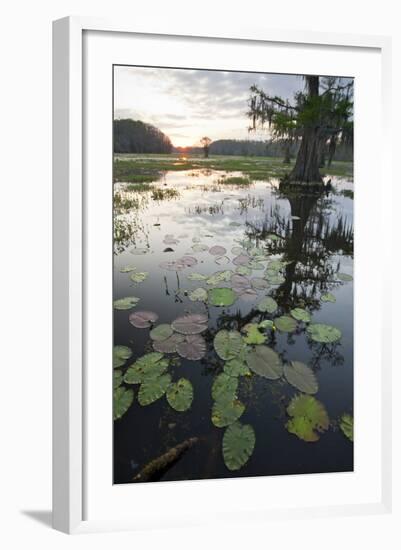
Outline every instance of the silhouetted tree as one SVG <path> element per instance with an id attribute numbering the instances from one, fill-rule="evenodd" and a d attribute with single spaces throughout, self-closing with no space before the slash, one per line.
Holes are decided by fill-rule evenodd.
<path id="1" fill-rule="evenodd" d="M 209 155 L 210 145 L 212 142 L 212 141 L 209 137 L 205 136 L 201 138 L 200 142 L 202 147 L 203 147 L 204 157 L 207 158 L 208 158 Z"/>
<path id="2" fill-rule="evenodd" d="M 168 136 L 152 125 L 143 122 L 138 120 L 124 119 L 114 121 L 113 127 L 114 131 L 114 153 L 171 153 L 172 149 L 172 144 Z"/>

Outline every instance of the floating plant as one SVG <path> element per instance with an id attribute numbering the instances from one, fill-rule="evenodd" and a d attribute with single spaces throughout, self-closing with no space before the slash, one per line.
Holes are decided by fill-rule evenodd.
<path id="1" fill-rule="evenodd" d="M 238 470 L 244 466 L 248 461 L 252 454 L 255 446 L 256 439 L 254 430 L 251 425 L 246 424 L 244 425 L 239 422 L 235 422 L 226 429 L 223 438 L 223 456 L 225 464 L 229 470 L 234 471 Z"/>
<path id="2" fill-rule="evenodd" d="M 127 389 L 121 386 L 115 389 L 113 393 L 113 416 L 114 420 L 120 419 L 127 411 L 130 407 L 133 401 L 134 397 L 134 393 L 132 389 Z"/>
<path id="3" fill-rule="evenodd" d="M 293 361 L 289 364 L 284 366 L 284 374 L 288 382 L 293 386 L 302 392 L 306 394 L 313 394 L 317 393 L 318 389 L 318 384 L 315 375 L 310 367 L 301 362 L 297 361 Z"/>
<path id="4" fill-rule="evenodd" d="M 129 321 L 134 327 L 139 328 L 149 328 L 157 321 L 158 317 L 156 313 L 149 311 L 135 311 L 129 315 Z"/>
<path id="5" fill-rule="evenodd" d="M 319 440 L 320 434 L 329 428 L 329 418 L 326 409 L 322 403 L 312 396 L 301 394 L 294 397 L 287 408 L 287 412 L 291 419 L 287 422 L 286 427 L 289 432 L 295 435 L 299 438 L 307 442 L 315 442 Z"/>
<path id="6" fill-rule="evenodd" d="M 332 343 L 338 341 L 342 335 L 340 330 L 330 325 L 315 323 L 317 324 L 311 324 L 307 327 L 307 331 L 312 340 L 322 343 Z"/>
<path id="7" fill-rule="evenodd" d="M 193 387 L 190 381 L 184 378 L 180 378 L 177 382 L 169 385 L 166 392 L 166 397 L 169 404 L 173 409 L 179 412 L 184 412 L 190 408 L 193 400 Z"/>

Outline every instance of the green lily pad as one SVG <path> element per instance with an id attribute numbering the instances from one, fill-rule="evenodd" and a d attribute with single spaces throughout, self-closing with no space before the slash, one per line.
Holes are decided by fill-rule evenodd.
<path id="1" fill-rule="evenodd" d="M 232 377 L 245 376 L 250 374 L 250 371 L 245 361 L 240 358 L 236 358 L 225 362 L 224 367 L 224 372 Z"/>
<path id="2" fill-rule="evenodd" d="M 266 340 L 266 336 L 259 331 L 258 324 L 253 323 L 248 323 L 243 329 L 246 335 L 243 339 L 244 343 L 251 345 L 258 345 L 263 344 Z"/>
<path id="3" fill-rule="evenodd" d="M 229 426 L 225 432 L 223 438 L 223 456 L 225 464 L 229 470 L 234 471 L 238 470 L 247 463 L 254 450 L 256 439 L 254 429 L 249 425 L 243 425 L 239 422 L 236 422 Z"/>
<path id="4" fill-rule="evenodd" d="M 145 406 L 150 404 L 154 402 L 164 395 L 167 389 L 171 383 L 171 375 L 167 373 L 160 376 L 148 378 L 143 381 L 140 387 L 138 395 L 138 401 L 141 406 Z"/>
<path id="5" fill-rule="evenodd" d="M 194 273 L 190 273 L 187 277 L 187 279 L 197 281 L 202 281 L 207 279 L 208 277 L 209 276 L 205 275 L 199 273 L 193 272 Z"/>
<path id="6" fill-rule="evenodd" d="M 232 424 L 241 417 L 246 407 L 237 399 L 232 401 L 224 400 L 215 401 L 212 408 L 212 422 L 216 427 L 221 428 L 228 426 Z M 235 378 L 231 378 L 231 380 L 236 380 Z"/>
<path id="7" fill-rule="evenodd" d="M 149 273 L 147 272 L 136 272 L 136 271 L 132 273 L 130 277 L 130 280 L 136 283 L 138 283 L 142 282 L 148 277 Z"/>
<path id="8" fill-rule="evenodd" d="M 161 341 L 165 340 L 170 337 L 173 333 L 173 330 L 170 324 L 160 324 L 155 327 L 150 331 L 149 335 L 152 340 L 157 341 Z"/>
<path id="9" fill-rule="evenodd" d="M 169 364 L 168 360 L 163 358 L 163 354 L 158 352 L 151 352 L 141 357 L 132 365 L 128 368 L 124 376 L 124 381 L 128 384 L 138 384 L 149 378 L 160 376 L 167 369 Z"/>
<path id="10" fill-rule="evenodd" d="M 335 296 L 331 293 L 327 293 L 320 296 L 320 300 L 323 302 L 328 302 L 335 303 L 336 301 L 336 300 Z"/>
<path id="11" fill-rule="evenodd" d="M 216 272 L 207 278 L 206 283 L 211 286 L 213 286 L 223 282 L 229 282 L 233 274 L 234 273 L 230 270 L 223 270 L 225 271 L 220 271 Z"/>
<path id="12" fill-rule="evenodd" d="M 117 368 L 123 366 L 128 359 L 132 356 L 132 352 L 130 348 L 125 346 L 117 345 L 113 347 L 113 368 Z"/>
<path id="13" fill-rule="evenodd" d="M 141 299 L 134 296 L 129 296 L 131 297 L 127 297 L 115 300 L 113 303 L 115 309 L 120 310 L 127 310 L 131 309 L 137 305 L 140 300 Z"/>
<path id="14" fill-rule="evenodd" d="M 290 311 L 291 316 L 298 321 L 301 321 L 306 323 L 310 322 L 311 318 L 311 316 L 309 312 L 304 309 L 300 308 L 295 308 Z"/>
<path id="15" fill-rule="evenodd" d="M 215 306 L 222 307 L 226 306 L 230 306 L 237 300 L 237 296 L 233 290 L 229 288 L 214 288 L 209 290 L 209 304 Z"/>
<path id="16" fill-rule="evenodd" d="M 270 284 L 273 285 L 279 285 L 284 283 L 285 281 L 285 277 L 281 274 L 277 272 L 267 272 L 269 273 L 265 273 L 265 277 Z"/>
<path id="17" fill-rule="evenodd" d="M 214 340 L 214 348 L 217 354 L 220 358 L 224 360 L 228 360 L 237 357 L 241 351 L 243 347 L 242 337 L 238 331 L 233 331 L 221 330 L 215 335 Z"/>
<path id="18" fill-rule="evenodd" d="M 252 259 L 246 264 L 250 269 L 255 270 L 262 270 L 264 269 L 264 265 L 254 259 Z"/>
<path id="19" fill-rule="evenodd" d="M 312 340 L 322 343 L 332 343 L 337 341 L 341 338 L 342 334 L 340 330 L 335 327 L 328 325 L 316 323 L 317 324 L 312 324 L 307 327 L 307 331 Z"/>
<path id="20" fill-rule="evenodd" d="M 113 395 L 113 414 L 114 420 L 121 418 L 127 411 L 131 405 L 133 401 L 134 397 L 134 393 L 132 389 L 127 389 L 121 386 L 114 390 Z"/>
<path id="21" fill-rule="evenodd" d="M 172 322 L 172 328 L 178 333 L 187 335 L 194 334 L 199 334 L 207 330 L 207 325 L 208 319 L 206 315 L 202 314 L 186 314 L 186 315 L 179 317 Z"/>
<path id="22" fill-rule="evenodd" d="M 121 371 L 119 370 L 114 370 L 113 373 L 113 387 L 114 389 L 118 388 L 121 384 L 123 380 L 123 376 Z"/>
<path id="23" fill-rule="evenodd" d="M 258 327 L 261 329 L 274 329 L 274 322 L 271 320 L 264 320 L 258 324 Z"/>
<path id="24" fill-rule="evenodd" d="M 185 337 L 184 335 L 178 333 L 174 333 L 168 338 L 164 340 L 160 341 L 153 341 L 153 349 L 158 352 L 170 354 L 171 353 L 176 353 L 178 344 L 184 341 Z"/>
<path id="25" fill-rule="evenodd" d="M 200 287 L 190 292 L 188 296 L 191 301 L 197 301 L 206 302 L 208 298 L 208 294 L 206 290 Z"/>
<path id="26" fill-rule="evenodd" d="M 188 410 L 191 406 L 193 399 L 193 387 L 190 381 L 184 378 L 180 378 L 177 382 L 172 384 L 167 388 L 166 395 L 167 400 L 170 406 L 175 410 L 181 412 Z"/>
<path id="27" fill-rule="evenodd" d="M 300 394 L 292 399 L 287 409 L 287 413 L 291 418 L 286 425 L 287 430 L 306 442 L 314 442 L 319 440 L 320 434 L 329 428 L 329 418 L 326 410 L 323 404 L 314 397 L 309 395 Z"/>
<path id="28" fill-rule="evenodd" d="M 125 266 L 120 269 L 120 273 L 128 273 L 136 270 L 136 267 L 132 266 Z"/>
<path id="29" fill-rule="evenodd" d="M 229 376 L 228 374 L 223 372 L 218 375 L 214 381 L 212 387 L 212 398 L 216 401 L 232 401 L 235 399 L 238 386 L 238 379 L 234 377 Z"/>
<path id="30" fill-rule="evenodd" d="M 293 386 L 302 392 L 306 394 L 313 394 L 317 393 L 318 389 L 318 384 L 315 375 L 310 367 L 301 362 L 297 361 L 292 361 L 291 364 L 284 366 L 284 374 L 288 382 Z"/>
<path id="31" fill-rule="evenodd" d="M 351 275 L 344 273 L 337 273 L 336 275 L 338 279 L 344 282 L 349 282 L 353 280 L 353 278 Z"/>
<path id="32" fill-rule="evenodd" d="M 296 320 L 291 317 L 287 316 L 282 316 L 274 320 L 275 327 L 279 330 L 283 332 L 291 332 L 295 331 L 297 327 L 297 323 Z"/>
<path id="33" fill-rule="evenodd" d="M 339 425 L 341 430 L 346 437 L 351 441 L 353 441 L 354 433 L 354 420 L 352 416 L 348 414 L 343 414 L 340 419 L 340 421 Z"/>
<path id="34" fill-rule="evenodd" d="M 244 276 L 249 275 L 252 273 L 252 269 L 245 265 L 240 265 L 236 268 L 235 272 L 239 274 Z"/>
<path id="35" fill-rule="evenodd" d="M 278 307 L 278 305 L 276 301 L 272 298 L 268 296 L 267 296 L 260 301 L 257 307 L 260 312 L 266 312 L 271 314 L 275 313 Z"/>
<path id="36" fill-rule="evenodd" d="M 246 356 L 246 362 L 251 371 L 263 377 L 273 380 L 280 378 L 283 374 L 283 368 L 281 360 L 278 354 L 273 350 L 267 346 L 263 345 L 260 345 L 250 350 L 249 350 Z"/>

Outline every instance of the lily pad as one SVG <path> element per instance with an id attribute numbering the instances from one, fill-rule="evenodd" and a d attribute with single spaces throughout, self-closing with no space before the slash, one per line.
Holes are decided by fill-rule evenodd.
<path id="1" fill-rule="evenodd" d="M 191 247 L 193 252 L 196 253 L 207 251 L 209 248 L 209 247 L 203 244 L 198 243 L 196 244 L 195 244 Z"/>
<path id="2" fill-rule="evenodd" d="M 232 424 L 241 417 L 245 409 L 245 407 L 242 402 L 236 399 L 237 400 L 229 401 L 223 400 L 215 401 L 212 408 L 212 422 L 216 427 L 221 428 L 228 426 Z M 235 377 L 230 379 L 235 380 Z"/>
<path id="3" fill-rule="evenodd" d="M 140 300 L 141 299 L 134 296 L 130 296 L 130 297 L 121 298 L 114 301 L 113 304 L 115 309 L 120 310 L 128 310 L 133 308 L 137 305 Z"/>
<path id="4" fill-rule="evenodd" d="M 150 404 L 154 402 L 164 395 L 171 382 L 171 375 L 167 373 L 160 376 L 148 378 L 143 381 L 140 387 L 138 394 L 138 401 L 141 406 L 145 406 Z"/>
<path id="5" fill-rule="evenodd" d="M 287 409 L 287 413 L 291 418 L 286 425 L 287 430 L 306 442 L 314 442 L 319 440 L 320 434 L 329 428 L 329 418 L 326 410 L 323 404 L 314 397 L 309 395 L 300 394 L 292 399 Z"/>
<path id="6" fill-rule="evenodd" d="M 197 301 L 206 302 L 208 298 L 208 294 L 206 290 L 200 287 L 190 292 L 188 296 L 191 301 Z"/>
<path id="7" fill-rule="evenodd" d="M 261 329 L 274 329 L 274 322 L 271 320 L 264 320 L 258 324 L 258 327 Z"/>
<path id="8" fill-rule="evenodd" d="M 346 437 L 351 441 L 353 441 L 354 433 L 354 420 L 352 416 L 348 414 L 343 414 L 340 419 L 340 421 L 339 425 L 341 430 Z"/>
<path id="9" fill-rule="evenodd" d="M 297 361 L 292 361 L 291 364 L 284 366 L 284 374 L 288 382 L 293 386 L 302 392 L 306 394 L 313 394 L 317 393 L 318 389 L 318 384 L 315 375 L 310 367 L 301 362 Z"/>
<path id="10" fill-rule="evenodd" d="M 222 282 L 226 282 L 230 281 L 231 278 L 233 274 L 234 273 L 230 270 L 226 270 L 224 271 L 220 271 L 216 272 L 209 277 L 207 279 L 206 283 L 211 286 L 216 285 Z"/>
<path id="11" fill-rule="evenodd" d="M 245 289 L 239 293 L 238 292 L 238 297 L 242 300 L 249 301 L 253 301 L 257 298 L 258 294 L 257 293 L 254 289 L 250 288 L 247 288 Z"/>
<path id="12" fill-rule="evenodd" d="M 231 253 L 235 255 L 236 256 L 243 254 L 247 253 L 246 252 L 244 248 L 238 246 L 234 246 L 231 250 Z"/>
<path id="13" fill-rule="evenodd" d="M 187 278 L 188 280 L 201 281 L 206 280 L 208 277 L 209 276 L 205 275 L 198 273 L 195 272 L 188 274 Z"/>
<path id="14" fill-rule="evenodd" d="M 277 303 L 274 299 L 269 296 L 264 297 L 259 303 L 257 307 L 260 312 L 266 312 L 271 314 L 275 313 L 278 308 L 278 304 Z"/>
<path id="15" fill-rule="evenodd" d="M 210 305 L 221 307 L 230 306 L 236 301 L 237 297 L 235 293 L 232 289 L 228 288 L 214 288 L 209 290 L 208 299 Z"/>
<path id="16" fill-rule="evenodd" d="M 136 270 L 136 267 L 132 266 L 125 266 L 120 269 L 120 273 L 128 273 Z"/>
<path id="17" fill-rule="evenodd" d="M 139 328 L 148 328 L 157 321 L 158 317 L 156 313 L 149 311 L 137 311 L 130 314 L 129 317 L 129 321 L 134 327 Z"/>
<path id="18" fill-rule="evenodd" d="M 235 358 L 225 362 L 224 367 L 224 372 L 232 377 L 245 376 L 250 374 L 249 368 L 243 360 L 239 358 Z"/>
<path id="19" fill-rule="evenodd" d="M 170 337 L 173 333 L 173 330 L 171 325 L 167 324 L 160 324 L 155 327 L 150 331 L 149 335 L 152 340 L 157 341 L 161 341 L 165 340 Z"/>
<path id="20" fill-rule="evenodd" d="M 247 463 L 254 450 L 256 439 L 254 429 L 249 425 L 244 425 L 239 422 L 236 422 L 229 426 L 225 432 L 223 438 L 223 456 L 225 464 L 230 471 L 237 471 Z"/>
<path id="21" fill-rule="evenodd" d="M 166 395 L 167 400 L 170 406 L 175 410 L 179 412 L 184 412 L 190 408 L 193 400 L 193 387 L 190 381 L 184 378 L 180 378 L 177 382 L 172 384 L 167 388 Z"/>
<path id="22" fill-rule="evenodd" d="M 248 288 L 250 288 L 251 284 L 249 278 L 245 276 L 238 274 L 233 274 L 231 278 L 231 282 L 232 288 L 235 292 L 240 293 L 247 289 Z"/>
<path id="23" fill-rule="evenodd" d="M 218 265 L 226 265 L 230 263 L 230 260 L 228 256 L 218 256 L 217 258 L 216 256 L 215 263 Z"/>
<path id="24" fill-rule="evenodd" d="M 275 327 L 279 330 L 283 332 L 291 332 L 295 331 L 297 327 L 297 323 L 296 320 L 291 317 L 287 316 L 282 316 L 274 320 Z"/>
<path id="25" fill-rule="evenodd" d="M 153 349 L 158 352 L 170 354 L 171 353 L 176 353 L 178 344 L 182 342 L 186 338 L 183 334 L 175 333 L 171 335 L 171 336 L 164 340 L 158 341 L 153 341 Z"/>
<path id="26" fill-rule="evenodd" d="M 260 345 L 248 351 L 246 358 L 247 364 L 251 371 L 263 377 L 273 380 L 280 378 L 283 374 L 283 368 L 281 360 L 278 354 L 273 350 L 267 346 L 263 345 Z"/>
<path id="27" fill-rule="evenodd" d="M 229 226 L 236 227 L 238 227 L 242 225 L 242 224 L 238 222 L 233 221 L 229 223 Z"/>
<path id="28" fill-rule="evenodd" d="M 223 372 L 218 375 L 214 381 L 212 387 L 212 398 L 216 401 L 233 401 L 236 397 L 236 393 L 238 386 L 238 379 L 234 377 L 229 376 L 228 374 Z"/>
<path id="29" fill-rule="evenodd" d="M 118 388 L 121 384 L 123 380 L 123 376 L 121 371 L 119 370 L 114 370 L 113 373 L 113 387 L 114 389 Z"/>
<path id="30" fill-rule="evenodd" d="M 113 347 L 113 367 L 116 368 L 123 366 L 128 359 L 132 356 L 132 352 L 130 348 L 125 346 L 117 345 Z"/>
<path id="31" fill-rule="evenodd" d="M 258 324 L 249 323 L 242 329 L 247 333 L 243 340 L 246 344 L 253 345 L 258 345 L 263 344 L 266 340 L 266 336 L 259 331 Z"/>
<path id="32" fill-rule="evenodd" d="M 353 280 L 353 278 L 351 275 L 344 273 L 337 273 L 336 275 L 338 279 L 344 282 L 349 282 Z"/>
<path id="33" fill-rule="evenodd" d="M 237 266 L 242 265 L 249 264 L 247 263 L 251 260 L 250 259 L 249 255 L 245 254 L 240 254 L 233 259 L 233 264 Z"/>
<path id="34" fill-rule="evenodd" d="M 265 273 L 265 277 L 270 284 L 276 286 L 274 285 L 279 285 L 284 283 L 285 282 L 285 278 L 281 273 L 275 272 L 274 273 L 270 272 L 269 273 Z"/>
<path id="35" fill-rule="evenodd" d="M 250 282 L 253 288 L 257 290 L 262 290 L 266 289 L 269 285 L 267 281 L 265 279 L 258 277 L 253 277 Z"/>
<path id="36" fill-rule="evenodd" d="M 216 246 L 212 246 L 209 250 L 209 253 L 216 256 L 223 256 L 226 254 L 227 250 L 222 246 L 214 245 Z"/>
<path id="37" fill-rule="evenodd" d="M 291 316 L 298 321 L 303 321 L 301 322 L 309 323 L 311 320 L 311 316 L 309 312 L 302 308 L 295 308 L 290 311 Z"/>
<path id="38" fill-rule="evenodd" d="M 129 252 L 134 255 L 143 255 L 149 252 L 149 249 L 147 248 L 131 248 Z"/>
<path id="39" fill-rule="evenodd" d="M 317 324 L 312 324 L 307 327 L 307 331 L 312 340 L 322 343 L 332 343 L 337 341 L 341 338 L 342 334 L 340 330 L 330 325 L 315 323 Z"/>
<path id="40" fill-rule="evenodd" d="M 149 273 L 147 272 L 140 272 L 134 271 L 130 276 L 130 280 L 136 283 L 138 283 L 142 282 L 148 277 Z"/>
<path id="41" fill-rule="evenodd" d="M 245 265 L 239 265 L 238 267 L 237 265 L 235 272 L 241 275 L 249 275 L 252 273 L 252 269 Z"/>
<path id="42" fill-rule="evenodd" d="M 184 340 L 177 345 L 177 351 L 180 356 L 187 359 L 192 360 L 199 360 L 205 356 L 206 350 L 206 342 L 204 338 L 199 334 L 192 335 L 187 335 Z"/>
<path id="43" fill-rule="evenodd" d="M 164 373 L 168 367 L 169 363 L 167 359 L 163 358 L 163 354 L 158 352 L 151 352 L 141 357 L 132 365 L 128 368 L 124 376 L 124 382 L 128 384 L 136 384 L 141 383 L 147 379 L 157 377 Z"/>
<path id="44" fill-rule="evenodd" d="M 264 265 L 255 259 L 254 259 L 252 260 L 251 260 L 246 264 L 250 269 L 255 270 L 262 270 L 264 269 Z"/>
<path id="45" fill-rule="evenodd" d="M 233 331 L 221 330 L 215 335 L 214 340 L 214 348 L 217 354 L 221 359 L 226 360 L 233 359 L 239 355 L 243 347 L 243 343 L 241 335 L 238 331 Z"/>
<path id="46" fill-rule="evenodd" d="M 132 389 L 127 389 L 121 386 L 114 390 L 113 395 L 113 414 L 114 420 L 121 418 L 127 411 L 131 405 L 133 401 L 134 397 L 134 393 Z"/>
<path id="47" fill-rule="evenodd" d="M 320 296 L 320 300 L 323 302 L 328 302 L 335 303 L 336 301 L 336 300 L 335 296 L 331 293 L 327 293 Z"/>
<path id="48" fill-rule="evenodd" d="M 180 317 L 173 321 L 171 327 L 177 332 L 181 334 L 189 335 L 194 334 L 199 334 L 207 330 L 207 325 L 208 319 L 206 315 L 202 314 L 187 314 Z"/>

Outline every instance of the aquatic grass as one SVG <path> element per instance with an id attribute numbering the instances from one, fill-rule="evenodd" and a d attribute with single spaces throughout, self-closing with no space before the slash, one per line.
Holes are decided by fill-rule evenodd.
<path id="1" fill-rule="evenodd" d="M 175 198 L 179 198 L 180 194 L 178 190 L 173 188 L 157 188 L 152 191 L 152 199 L 157 201 L 164 200 L 170 200 Z"/>

